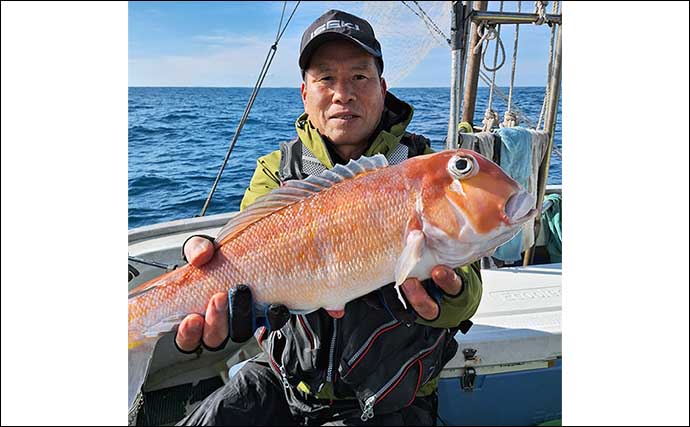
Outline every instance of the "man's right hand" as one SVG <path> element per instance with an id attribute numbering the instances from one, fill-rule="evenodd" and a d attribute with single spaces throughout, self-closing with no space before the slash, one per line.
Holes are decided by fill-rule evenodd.
<path id="1" fill-rule="evenodd" d="M 204 345 L 209 348 L 216 348 L 223 344 L 228 336 L 229 329 L 228 320 L 228 293 L 217 293 L 211 299 L 206 309 L 205 318 L 196 313 L 186 316 L 179 325 L 175 341 L 179 349 L 185 352 L 192 352 L 198 348 L 203 341 Z M 183 247 L 183 253 L 188 262 L 196 267 L 200 267 L 212 259 L 215 249 L 212 241 L 204 237 L 194 236 L 187 240 Z"/>
<path id="2" fill-rule="evenodd" d="M 175 339 L 176 346 L 185 353 L 194 352 L 202 343 L 207 349 L 220 350 L 226 343 L 229 335 L 234 342 L 244 342 L 251 338 L 253 332 L 254 318 L 253 301 L 250 289 L 245 285 L 239 285 L 227 293 L 218 293 L 212 296 L 206 309 L 205 318 L 196 313 L 186 316 L 179 326 Z M 196 267 L 200 267 L 210 261 L 213 257 L 215 250 L 212 240 L 206 237 L 194 236 L 187 240 L 183 247 L 183 254 L 190 264 Z M 266 313 L 267 325 L 271 330 L 280 329 L 289 319 L 290 315 L 287 307 L 280 305 L 270 305 Z M 228 306 L 231 298 L 232 310 Z"/>

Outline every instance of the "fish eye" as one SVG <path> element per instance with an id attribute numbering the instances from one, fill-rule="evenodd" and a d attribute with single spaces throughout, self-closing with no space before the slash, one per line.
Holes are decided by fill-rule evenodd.
<path id="1" fill-rule="evenodd" d="M 469 177 L 472 173 L 475 166 L 474 161 L 471 157 L 467 156 L 458 156 L 451 159 L 449 163 L 449 169 L 452 174 L 458 178 L 465 178 Z"/>
<path id="2" fill-rule="evenodd" d="M 456 170 L 461 173 L 463 174 L 469 172 L 470 169 L 471 171 L 471 162 L 464 158 L 461 158 L 456 161 L 455 166 Z"/>

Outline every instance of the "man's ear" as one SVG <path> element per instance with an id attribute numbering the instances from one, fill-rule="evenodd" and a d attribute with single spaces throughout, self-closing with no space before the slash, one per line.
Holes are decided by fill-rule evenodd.
<path id="1" fill-rule="evenodd" d="M 306 110 L 307 98 L 306 86 L 306 82 L 303 81 L 300 88 L 301 96 L 305 110 Z"/>
<path id="2" fill-rule="evenodd" d="M 384 97 L 387 90 L 387 85 L 385 80 L 382 76 L 381 78 L 381 81 L 382 93 Z"/>

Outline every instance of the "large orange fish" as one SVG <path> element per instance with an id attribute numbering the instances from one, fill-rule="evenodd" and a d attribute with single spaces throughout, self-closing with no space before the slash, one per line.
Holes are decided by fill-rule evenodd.
<path id="1" fill-rule="evenodd" d="M 247 283 L 257 304 L 281 303 L 296 313 L 307 313 L 319 309 L 342 310 L 348 302 L 395 281 L 396 290 L 408 277 L 429 278 L 431 270 L 437 264 L 455 267 L 467 264 L 493 252 L 497 247 L 511 239 L 534 213 L 534 199 L 494 163 L 473 151 L 457 149 L 412 158 L 394 166 L 388 166 L 385 156 L 364 157 L 300 181 L 292 181 L 262 198 L 230 221 L 220 232 L 215 242 L 217 250 L 212 260 L 199 269 L 189 264 L 131 290 L 129 302 L 129 402 L 130 408 L 142 384 L 157 337 L 174 329 L 186 314 L 203 311 L 211 296 L 236 284 Z"/>

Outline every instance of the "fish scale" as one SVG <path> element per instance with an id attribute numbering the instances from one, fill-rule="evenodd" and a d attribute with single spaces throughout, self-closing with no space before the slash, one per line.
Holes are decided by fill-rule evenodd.
<path id="1" fill-rule="evenodd" d="M 295 310 L 307 311 L 329 306 L 352 295 L 370 291 L 362 288 L 362 282 L 371 282 L 371 277 L 379 277 L 387 267 L 385 263 L 394 263 L 402 247 L 403 225 L 394 217 L 407 210 L 401 202 L 406 198 L 399 183 L 396 189 L 387 169 L 374 176 L 363 176 L 314 195 L 303 203 L 291 205 L 249 227 L 237 237 L 219 248 L 230 264 L 245 266 L 241 276 L 232 278 L 234 282 L 249 284 L 257 301 L 279 302 Z M 379 190 L 364 192 L 361 188 L 375 185 Z M 368 284 L 373 290 L 383 284 Z"/>

